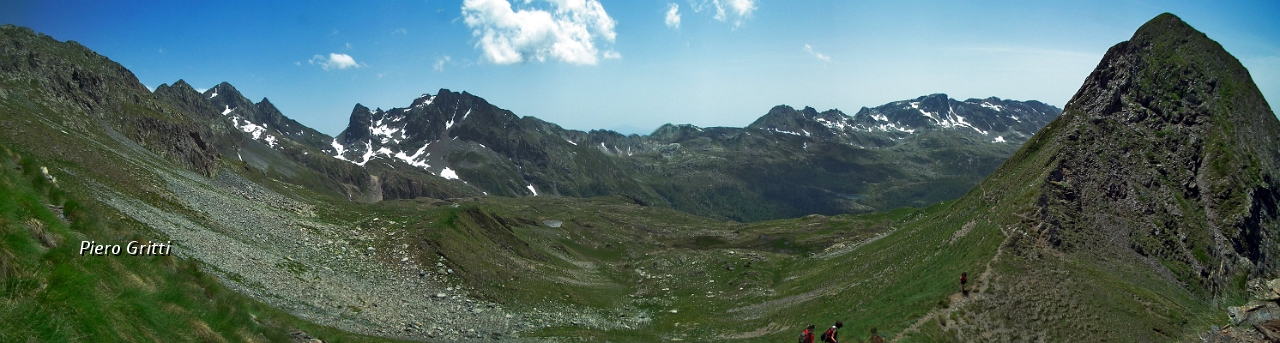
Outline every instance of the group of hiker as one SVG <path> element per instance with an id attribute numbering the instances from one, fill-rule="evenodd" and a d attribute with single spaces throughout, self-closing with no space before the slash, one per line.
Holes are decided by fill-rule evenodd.
<path id="1" fill-rule="evenodd" d="M 818 337 L 824 343 L 839 343 L 838 336 L 838 330 L 843 327 L 842 322 L 838 321 Z M 799 338 L 799 343 L 816 343 L 814 332 L 815 325 L 809 324 L 802 332 Z M 885 343 L 884 336 L 878 334 L 877 329 L 873 327 L 871 330 L 871 337 L 865 342 L 874 343 Z M 960 278 L 961 292 L 968 297 L 969 290 L 967 287 L 967 272 L 962 272 Z"/>
<path id="2" fill-rule="evenodd" d="M 838 336 L 838 330 L 843 327 L 842 322 L 838 321 L 832 326 L 819 337 L 823 343 L 839 343 Z M 814 329 L 816 325 L 809 324 L 799 337 L 799 343 L 815 343 Z M 873 327 L 871 330 L 871 337 L 865 342 L 874 343 L 884 343 L 884 337 L 878 334 L 877 329 Z"/>

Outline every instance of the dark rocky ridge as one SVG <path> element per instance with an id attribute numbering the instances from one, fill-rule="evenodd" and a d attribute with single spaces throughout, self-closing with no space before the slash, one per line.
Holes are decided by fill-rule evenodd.
<path id="1" fill-rule="evenodd" d="M 219 112 L 234 108 L 235 113 L 244 119 L 267 127 L 282 136 L 314 148 L 323 148 L 329 145 L 328 136 L 285 116 L 265 97 L 257 103 L 253 103 L 227 82 L 222 82 L 202 94 Z"/>
<path id="2" fill-rule="evenodd" d="M 199 128 L 193 125 L 178 111 L 160 104 L 129 70 L 73 41 L 63 43 L 27 28 L 5 25 L 0 28 L 0 80 L 5 86 L 4 97 L 13 97 L 35 102 L 40 106 L 78 115 L 85 119 L 63 122 L 66 126 L 77 127 L 104 125 L 153 151 L 183 166 L 207 175 L 213 175 L 218 154 Z"/>
<path id="3" fill-rule="evenodd" d="M 158 86 L 155 95 L 163 101 L 193 113 L 193 120 L 208 126 L 219 148 L 225 156 L 234 156 L 249 166 L 293 183 L 305 185 L 316 190 L 340 194 L 349 199 L 364 202 L 422 197 L 446 198 L 480 194 L 476 190 L 460 185 L 455 185 L 396 161 L 380 161 L 370 165 L 358 166 L 336 159 L 319 149 L 331 147 L 332 138 L 286 117 L 265 98 L 257 103 L 251 102 L 232 86 L 224 82 L 200 94 L 183 81 L 179 80 L 172 86 L 164 85 Z"/>
<path id="4" fill-rule="evenodd" d="M 1027 333 L 1054 341 L 1182 341 L 1218 322 L 1225 307 L 1243 299 L 1247 284 L 1276 277 L 1280 246 L 1280 205 L 1280 122 L 1257 88 L 1246 69 L 1217 43 L 1168 12 L 1144 24 L 1131 39 L 1111 47 L 1060 115 L 958 203 L 990 209 L 980 216 L 1006 236 L 987 270 L 996 272 L 989 290 L 965 303 L 962 317 L 941 331 L 997 341 L 1014 340 Z"/>
<path id="5" fill-rule="evenodd" d="M 1174 264 L 1174 275 L 1194 288 L 1209 292 L 1227 288 L 1233 276 L 1245 273 L 1253 277 L 1272 276 L 1278 271 L 1280 217 L 1280 143 L 1280 123 L 1257 89 L 1247 70 L 1218 44 L 1171 14 L 1162 15 L 1143 26 L 1130 40 L 1113 46 L 1067 107 L 1066 115 L 1053 125 L 1062 149 L 1046 184 L 1038 215 L 1048 223 L 1042 238 L 1065 251 L 1090 250 L 1104 242 L 1127 242 L 1124 248 Z"/>
<path id="6" fill-rule="evenodd" d="M 1060 113 L 1060 109 L 1035 101 L 1021 101 L 1003 100 L 994 97 L 961 101 L 951 99 L 945 94 L 933 94 L 912 100 L 898 101 L 871 108 L 863 107 L 853 117 L 836 110 L 820 112 L 808 107 L 798 111 L 789 106 L 777 106 L 746 128 L 799 134 L 861 146 L 886 147 L 896 145 L 895 140 L 906 138 L 917 132 L 951 129 L 963 131 L 970 130 L 983 136 L 1000 137 L 1000 141 L 1023 142 Z"/>

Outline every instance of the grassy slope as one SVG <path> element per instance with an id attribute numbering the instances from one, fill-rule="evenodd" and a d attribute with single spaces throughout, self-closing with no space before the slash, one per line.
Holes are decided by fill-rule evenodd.
<path id="1" fill-rule="evenodd" d="M 0 165 L 0 199 L 10 200 L 0 203 L 0 291 L 0 341 L 87 342 L 134 341 L 172 342 L 178 341 L 231 342 L 290 341 L 294 330 L 302 330 L 314 336 L 343 341 L 382 341 L 353 335 L 307 323 L 225 288 L 213 277 L 202 272 L 198 262 L 169 256 L 136 257 L 132 256 L 79 256 L 79 241 L 118 242 L 158 239 L 150 230 L 110 209 L 66 191 L 40 173 L 40 163 L 5 149 Z M 62 206 L 65 218 L 57 212 L 55 206 Z"/>
<path id="2" fill-rule="evenodd" d="M 1161 276 L 1132 254 L 1060 254 L 1044 248 L 1026 234 L 1036 222 L 1031 217 L 1058 147 L 1039 138 L 1020 151 L 1016 157 L 962 199 L 919 210 L 910 209 L 858 216 L 811 217 L 745 224 L 712 221 L 669 210 L 637 206 L 621 198 L 574 199 L 560 198 L 483 198 L 457 208 L 401 201 L 384 209 L 423 219 L 403 228 L 412 234 L 444 244 L 422 253 L 444 255 L 457 270 L 484 270 L 464 276 L 480 295 L 515 307 L 570 303 L 605 310 L 640 309 L 652 319 L 639 329 L 602 330 L 568 325 L 543 328 L 525 336 L 588 337 L 621 341 L 735 339 L 764 342 L 788 339 L 808 322 L 824 326 L 839 319 L 846 323 L 846 337 L 865 338 L 870 328 L 910 341 L 962 341 L 993 337 L 1056 341 L 1087 338 L 1146 341 L 1185 339 L 1215 320 L 1220 312 L 1206 299 Z M 969 272 L 975 291 L 968 297 L 958 296 L 959 273 Z M 830 253 L 845 245 L 871 241 L 843 255 Z M 563 220 L 564 227 L 555 229 L 538 224 L 545 219 Z M 483 218 L 502 218 L 503 225 L 483 225 Z M 511 234 L 527 247 L 504 243 Z M 502 227 L 510 232 L 499 235 L 491 231 Z M 1039 137 L 1054 137 L 1052 127 Z"/>

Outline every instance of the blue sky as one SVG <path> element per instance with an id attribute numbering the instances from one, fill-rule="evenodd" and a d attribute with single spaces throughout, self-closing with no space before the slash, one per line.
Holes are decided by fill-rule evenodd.
<path id="1" fill-rule="evenodd" d="M 1129 38 L 1139 25 L 1162 12 L 1174 13 L 1218 41 L 1246 65 L 1270 102 L 1280 97 L 1280 3 L 1273 1 L 1200 2 L 1092 1 L 1068 2 L 1016 1 L 958 2 L 954 1 L 606 0 L 491 0 L 335 2 L 182 1 L 118 2 L 85 5 L 78 1 L 0 1 L 0 22 L 27 26 L 61 40 L 75 40 L 128 67 L 149 87 L 182 79 L 202 89 L 227 80 L 253 101 L 267 97 L 287 115 L 331 135 L 342 130 L 355 103 L 386 109 L 407 106 L 416 96 L 443 88 L 470 92 L 523 116 L 534 116 L 574 129 L 604 129 L 645 133 L 664 123 L 690 123 L 701 126 L 745 126 L 778 104 L 855 112 L 860 108 L 940 92 L 959 99 L 994 96 L 1064 106 L 1109 46 Z"/>

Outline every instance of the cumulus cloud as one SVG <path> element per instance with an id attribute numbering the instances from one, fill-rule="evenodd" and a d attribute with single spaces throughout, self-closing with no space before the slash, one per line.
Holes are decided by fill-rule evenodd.
<path id="1" fill-rule="evenodd" d="M 713 19 L 723 22 L 727 22 L 732 16 L 734 28 L 741 25 L 745 19 L 750 18 L 756 10 L 755 0 L 690 0 L 690 8 L 696 13 L 714 10 Z"/>
<path id="2" fill-rule="evenodd" d="M 508 0 L 464 0 L 462 8 L 463 21 L 480 41 L 476 45 L 483 53 L 485 59 L 495 64 L 512 64 L 532 60 L 543 62 L 549 59 L 575 64 L 594 65 L 602 55 L 596 45 L 597 39 L 612 43 L 616 37 L 614 19 L 609 16 L 598 0 L 544 0 L 550 8 L 537 8 L 531 0 L 518 1 L 522 5 L 515 9 Z"/>
<path id="3" fill-rule="evenodd" d="M 326 70 L 336 69 L 359 68 L 361 65 L 356 62 L 349 54 L 330 53 L 328 57 L 320 55 L 316 55 L 308 61 L 313 65 L 319 65 L 322 69 Z"/>
<path id="4" fill-rule="evenodd" d="M 829 63 L 832 59 L 828 56 L 814 50 L 810 44 L 804 44 L 803 51 L 812 55 L 816 58 Z"/>
<path id="5" fill-rule="evenodd" d="M 681 20 L 681 16 L 679 12 L 679 5 L 674 3 L 669 3 L 669 8 L 665 16 L 665 25 L 670 28 L 679 29 Z"/>

